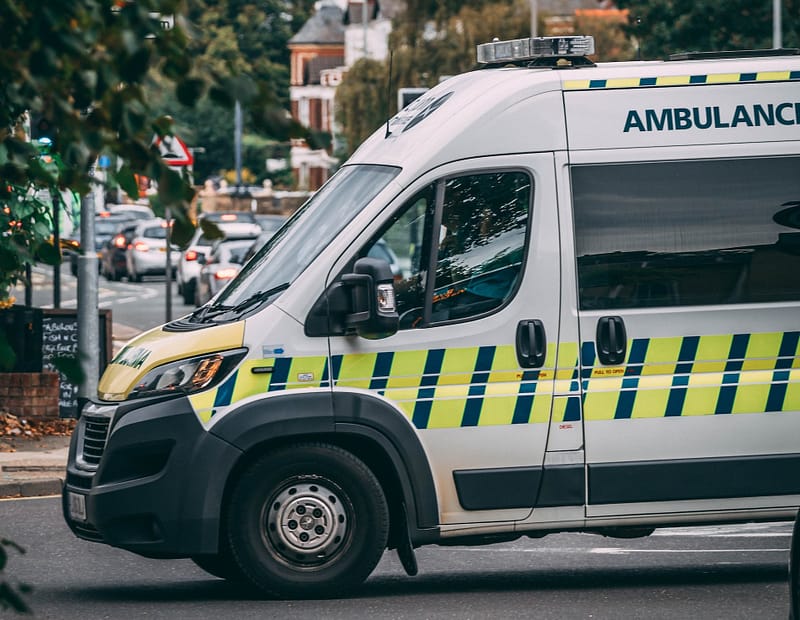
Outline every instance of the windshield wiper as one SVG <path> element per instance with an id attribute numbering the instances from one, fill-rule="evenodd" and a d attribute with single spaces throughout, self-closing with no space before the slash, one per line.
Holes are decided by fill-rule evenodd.
<path id="1" fill-rule="evenodd" d="M 252 295 L 236 305 L 212 304 L 206 305 L 194 311 L 189 317 L 197 322 L 204 322 L 205 319 L 209 319 L 227 313 L 240 313 L 255 304 L 264 301 L 268 299 L 277 293 L 287 289 L 291 284 L 287 282 L 267 290 L 258 292 Z"/>
<path id="2" fill-rule="evenodd" d="M 233 306 L 221 305 L 212 305 L 208 304 L 199 308 L 192 313 L 190 318 L 202 323 L 205 318 L 210 318 L 233 310 Z"/>
<path id="3" fill-rule="evenodd" d="M 241 312 L 253 305 L 259 303 L 268 299 L 274 295 L 285 290 L 291 285 L 287 282 L 271 288 L 265 291 L 261 291 L 254 294 L 230 308 L 230 312 Z"/>

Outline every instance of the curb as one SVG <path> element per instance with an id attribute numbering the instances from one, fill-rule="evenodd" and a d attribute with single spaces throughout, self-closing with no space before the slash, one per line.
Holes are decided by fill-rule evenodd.
<path id="1" fill-rule="evenodd" d="M 59 495 L 62 493 L 63 483 L 62 479 L 56 478 L 52 479 L 46 479 L 4 483 L 0 483 L 0 499 L 28 497 L 37 497 L 55 495 Z"/>

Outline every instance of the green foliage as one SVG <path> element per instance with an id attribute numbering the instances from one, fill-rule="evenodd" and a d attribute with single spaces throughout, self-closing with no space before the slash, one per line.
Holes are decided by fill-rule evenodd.
<path id="1" fill-rule="evenodd" d="M 497 37 L 504 39 L 518 38 L 530 35 L 530 7 L 527 0 L 516 0 L 510 3 L 463 2 L 409 2 L 407 13 L 401 18 L 390 38 L 390 48 L 394 50 L 392 61 L 392 96 L 387 99 L 388 61 L 360 60 L 352 66 L 337 89 L 336 100 L 337 119 L 342 125 L 347 146 L 345 155 L 351 154 L 362 141 L 396 112 L 396 89 L 403 87 L 433 87 L 441 77 L 461 73 L 475 67 L 476 46 Z M 423 37 L 424 23 L 429 19 L 437 19 L 438 29 L 435 36 Z"/>
<path id="2" fill-rule="evenodd" d="M 160 180 L 159 199 L 183 219 L 193 195 L 188 183 L 175 181 L 152 144 L 153 136 L 172 132 L 171 119 L 158 117 L 150 106 L 144 92 L 154 73 L 160 73 L 172 93 L 196 92 L 197 82 L 192 73 L 186 32 L 182 25 L 179 0 L 138 0 L 116 8 L 113 0 L 33 0 L 23 3 L 12 0 L 0 0 L 0 38 L 3 42 L 0 65 L 0 175 L 5 182 L 0 191 L 0 302 L 7 298 L 9 286 L 21 279 L 26 264 L 37 259 L 55 263 L 59 253 L 49 244 L 49 207 L 35 199 L 44 189 L 55 195 L 58 189 L 87 194 L 91 185 L 91 166 L 101 152 L 117 157 L 124 163 L 120 171 L 110 170 L 111 180 L 135 195 L 134 172 Z M 58 165 L 46 164 L 21 131 L 27 113 L 46 120 L 56 131 L 49 153 Z M 149 12 L 176 15 L 176 28 L 165 32 Z"/>
<path id="3" fill-rule="evenodd" d="M 389 103 L 387 99 L 387 85 L 388 72 L 386 63 L 364 58 L 354 63 L 337 89 L 336 98 L 336 115 L 343 128 L 343 134 L 350 154 L 356 147 L 389 117 Z"/>
<path id="4" fill-rule="evenodd" d="M 187 17 L 194 26 L 188 49 L 198 69 L 198 77 L 213 76 L 220 85 L 211 91 L 211 100 L 203 101 L 192 108 L 186 104 L 195 97 L 191 93 L 178 101 L 168 96 L 159 85 L 149 90 L 151 104 L 163 114 L 174 117 L 178 134 L 189 144 L 203 148 L 204 152 L 197 155 L 194 166 L 195 178 L 201 180 L 214 175 L 219 175 L 234 165 L 234 127 L 232 106 L 237 98 L 246 105 L 244 112 L 244 142 L 250 135 L 285 142 L 291 137 L 303 135 L 303 130 L 284 113 L 289 106 L 289 58 L 288 41 L 309 18 L 315 0 L 262 0 L 256 2 L 241 0 L 188 0 Z M 244 150 L 243 164 L 263 176 L 266 153 Z"/>
<path id="5" fill-rule="evenodd" d="M 723 3 L 710 0 L 617 0 L 617 7 L 630 9 L 629 33 L 636 37 L 641 47 L 641 58 L 646 59 L 666 58 L 671 53 L 690 51 L 713 51 L 768 48 L 772 47 L 772 2 L 765 0 L 754 2 L 750 0 L 729 0 Z M 782 0 L 783 47 L 800 47 L 800 0 Z"/>

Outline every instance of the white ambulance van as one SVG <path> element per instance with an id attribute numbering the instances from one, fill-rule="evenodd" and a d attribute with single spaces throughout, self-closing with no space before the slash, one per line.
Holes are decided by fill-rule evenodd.
<path id="1" fill-rule="evenodd" d="M 396 549 L 409 575 L 416 572 L 414 547 L 476 544 L 568 530 L 637 537 L 661 526 L 792 519 L 800 502 L 800 54 L 791 50 L 686 55 L 664 62 L 591 63 L 592 39 L 577 37 L 490 42 L 478 49 L 484 68 L 445 80 L 381 127 L 210 303 L 127 344 L 103 374 L 96 400 L 86 403 L 71 445 L 63 505 L 66 520 L 76 535 L 152 557 L 190 558 L 214 575 L 247 581 L 266 592 L 293 597 L 343 594 L 367 578 L 386 549 Z"/>

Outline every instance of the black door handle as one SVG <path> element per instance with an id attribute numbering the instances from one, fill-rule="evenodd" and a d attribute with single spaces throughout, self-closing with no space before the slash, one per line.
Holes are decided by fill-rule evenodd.
<path id="1" fill-rule="evenodd" d="M 523 320 L 518 323 L 516 334 L 516 352 L 519 365 L 524 368 L 539 368 L 544 365 L 546 354 L 546 337 L 544 325 L 541 320 L 535 319 Z"/>
<path id="2" fill-rule="evenodd" d="M 618 365 L 623 363 L 626 357 L 627 343 L 626 329 L 622 318 L 618 316 L 609 316 L 598 319 L 596 334 L 596 347 L 598 356 L 602 364 L 607 365 Z"/>

